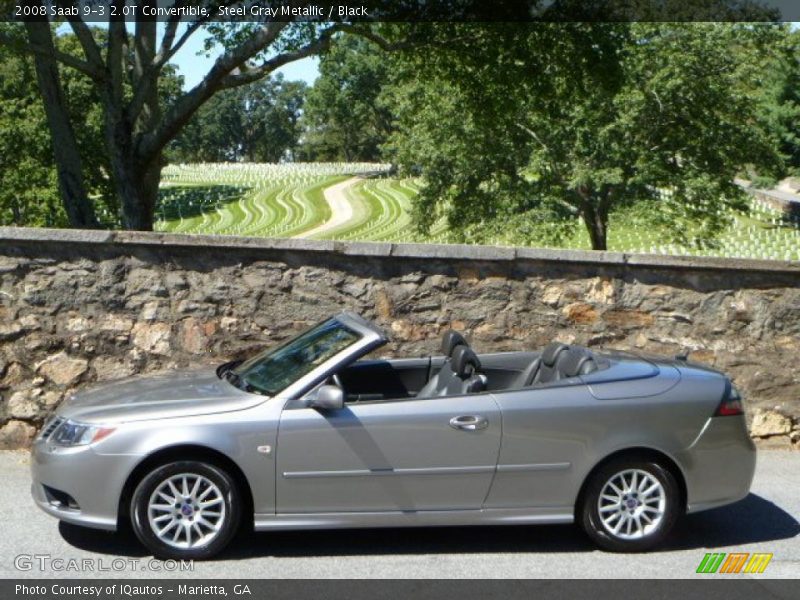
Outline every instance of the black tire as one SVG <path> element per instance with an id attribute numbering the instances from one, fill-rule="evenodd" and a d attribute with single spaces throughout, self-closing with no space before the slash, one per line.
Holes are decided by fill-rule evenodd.
<path id="1" fill-rule="evenodd" d="M 235 481 L 222 469 L 212 464 L 195 461 L 178 461 L 156 467 L 142 478 L 133 493 L 130 509 L 132 527 L 137 537 L 155 557 L 166 559 L 207 559 L 213 557 L 226 547 L 238 529 L 241 518 L 241 496 Z M 180 494 L 179 504 L 168 504 L 164 496 L 155 494 L 158 489 L 175 498 L 175 494 L 164 488 L 168 481 L 182 480 L 187 475 L 187 488 L 199 482 L 195 496 Z M 168 532 L 170 538 L 180 527 L 185 528 L 176 541 L 166 540 L 159 536 L 150 517 L 154 515 L 164 523 L 175 523 Z M 158 499 L 158 508 L 151 507 L 151 499 L 154 505 Z M 197 542 L 192 544 L 191 537 L 198 537 Z M 178 492 L 183 492 L 182 486 L 178 483 Z M 167 510 L 166 506 L 175 506 L 174 510 Z M 214 504 L 202 508 L 201 504 Z M 180 548 L 175 544 L 184 544 Z M 209 527 L 209 522 L 216 527 Z"/>
<path id="2" fill-rule="evenodd" d="M 682 511 L 680 488 L 671 472 L 660 464 L 651 460 L 625 457 L 608 462 L 592 474 L 588 482 L 579 510 L 579 520 L 584 530 L 597 546 L 603 549 L 616 552 L 642 552 L 661 544 L 669 534 Z M 623 481 L 632 481 L 632 475 L 637 473 L 637 483 L 655 481 L 661 486 L 644 498 L 642 490 L 637 491 L 621 486 L 618 478 L 626 473 L 628 477 Z M 602 500 L 604 523 L 600 513 L 600 497 L 604 490 L 619 498 L 621 502 L 614 502 L 606 492 Z M 612 487 L 606 487 L 611 481 L 625 494 L 617 494 Z M 632 534 L 628 532 L 628 522 L 632 530 Z M 619 525 L 619 532 L 613 531 Z"/>

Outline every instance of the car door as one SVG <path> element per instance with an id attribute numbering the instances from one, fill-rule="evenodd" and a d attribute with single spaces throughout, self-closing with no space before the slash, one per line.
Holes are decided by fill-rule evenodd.
<path id="1" fill-rule="evenodd" d="M 588 469 L 601 458 L 594 455 L 595 442 L 607 435 L 605 408 L 594 401 L 587 387 L 577 377 L 541 387 L 495 392 L 494 397 L 501 409 L 504 419 L 504 437 L 496 474 L 490 494 L 486 501 L 486 508 L 514 508 L 545 507 L 570 511 L 578 490 Z M 635 421 L 627 426 L 635 431 Z"/>
<path id="2" fill-rule="evenodd" d="M 346 404 L 341 410 L 324 411 L 304 407 L 300 401 L 289 402 L 282 413 L 277 443 L 276 508 L 278 513 L 352 512 L 480 509 L 488 493 L 496 467 L 502 431 L 499 408 L 489 393 L 460 396 Z"/>

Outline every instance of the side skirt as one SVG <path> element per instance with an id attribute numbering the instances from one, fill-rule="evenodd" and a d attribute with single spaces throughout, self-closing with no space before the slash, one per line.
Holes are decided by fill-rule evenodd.
<path id="1" fill-rule="evenodd" d="M 547 508 L 454 510 L 450 511 L 401 511 L 291 514 L 255 514 L 255 531 L 389 527 L 452 526 L 485 525 L 563 524 L 568 524 L 574 521 L 572 507 L 555 507 Z"/>

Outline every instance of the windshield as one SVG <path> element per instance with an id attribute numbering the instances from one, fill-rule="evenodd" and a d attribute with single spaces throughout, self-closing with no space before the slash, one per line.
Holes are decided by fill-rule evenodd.
<path id="1" fill-rule="evenodd" d="M 335 319 L 329 319 L 314 327 L 276 348 L 268 350 L 246 361 L 231 371 L 234 376 L 232 383 L 246 390 L 250 390 L 267 395 L 274 395 L 287 387 L 359 339 L 358 335 L 347 328 Z"/>

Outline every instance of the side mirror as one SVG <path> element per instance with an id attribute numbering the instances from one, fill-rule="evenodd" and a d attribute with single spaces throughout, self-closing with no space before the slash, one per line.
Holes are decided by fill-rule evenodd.
<path id="1" fill-rule="evenodd" d="M 316 395 L 310 402 L 310 407 L 323 410 L 336 410 L 344 408 L 344 393 L 342 389 L 334 385 L 323 385 L 318 390 Z"/>

